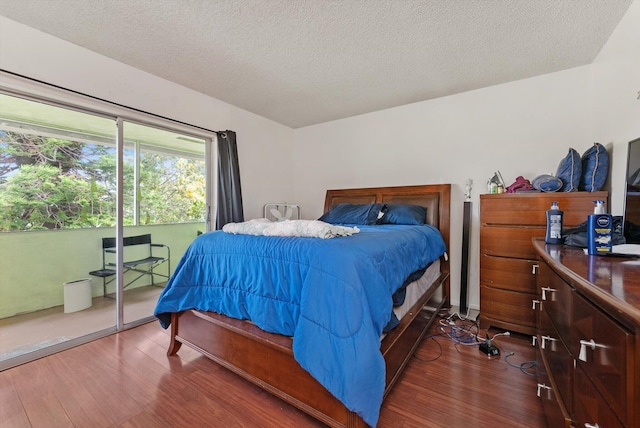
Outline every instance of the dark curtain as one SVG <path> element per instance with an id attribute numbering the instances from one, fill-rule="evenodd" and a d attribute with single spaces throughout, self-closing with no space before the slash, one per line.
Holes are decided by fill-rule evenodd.
<path id="1" fill-rule="evenodd" d="M 215 229 L 219 230 L 226 224 L 232 222 L 240 222 L 244 221 L 239 167 L 236 138 L 236 133 L 232 131 L 217 132 L 218 148 L 218 174 L 217 203 L 217 213 Z"/>

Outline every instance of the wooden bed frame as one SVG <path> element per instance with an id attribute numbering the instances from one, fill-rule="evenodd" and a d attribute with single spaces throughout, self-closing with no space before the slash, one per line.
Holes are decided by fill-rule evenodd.
<path id="1" fill-rule="evenodd" d="M 167 355 L 175 355 L 183 343 L 232 371 L 328 425 L 334 427 L 367 427 L 364 421 L 355 413 L 350 411 L 296 362 L 293 356 L 291 338 L 262 331 L 253 324 L 214 313 L 191 310 L 171 314 L 171 340 Z M 441 257 L 441 274 L 437 280 L 402 319 L 399 326 L 385 336 L 381 343 L 381 350 L 386 362 L 386 385 L 384 397 L 389 393 L 440 309 L 449 307 L 449 260 Z M 427 222 L 437 226 L 443 235 L 447 248 L 449 248 L 450 210 L 450 184 L 332 190 L 326 192 L 325 211 L 340 203 L 403 203 L 427 206 Z"/>

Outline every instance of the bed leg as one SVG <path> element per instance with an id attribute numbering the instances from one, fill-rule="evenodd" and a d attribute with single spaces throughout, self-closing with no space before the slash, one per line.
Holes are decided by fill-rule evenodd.
<path id="1" fill-rule="evenodd" d="M 182 343 L 175 339 L 175 337 L 172 337 L 170 343 L 167 353 L 167 356 L 172 356 L 176 355 L 180 348 L 182 344 Z"/>
<path id="2" fill-rule="evenodd" d="M 167 356 L 171 356 L 176 355 L 180 348 L 181 348 L 182 342 L 176 340 L 176 336 L 178 327 L 178 313 L 172 313 L 171 316 L 170 338 L 170 342 L 169 347 L 167 351 Z"/>

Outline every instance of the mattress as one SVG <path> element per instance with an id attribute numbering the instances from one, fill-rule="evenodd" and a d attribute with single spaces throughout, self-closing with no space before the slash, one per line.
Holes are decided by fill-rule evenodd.
<path id="1" fill-rule="evenodd" d="M 393 312 L 400 321 L 409 311 L 412 307 L 429 288 L 434 281 L 440 276 L 440 259 L 438 259 L 429 266 L 422 277 L 408 285 L 406 289 L 406 294 L 404 303 L 400 306 L 393 308 Z"/>

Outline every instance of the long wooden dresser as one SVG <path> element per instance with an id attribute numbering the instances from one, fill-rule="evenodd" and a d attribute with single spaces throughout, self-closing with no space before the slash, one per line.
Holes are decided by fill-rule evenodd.
<path id="1" fill-rule="evenodd" d="M 535 277 L 532 268 L 537 264 L 536 255 L 531 242 L 532 237 L 544 237 L 546 230 L 546 212 L 551 206 L 553 201 L 557 201 L 560 209 L 564 211 L 564 228 L 574 227 L 587 220 L 587 216 L 593 213 L 595 199 L 605 200 L 608 208 L 608 192 L 558 192 L 554 193 L 490 194 L 480 195 L 480 326 L 487 329 L 491 326 L 531 335 L 535 335 L 536 317 L 532 305 L 536 297 Z"/>
<path id="2" fill-rule="evenodd" d="M 537 351 L 538 395 L 542 400 L 549 427 L 640 427 L 640 258 L 628 258 L 586 255 L 582 249 L 559 245 L 546 245 L 543 239 L 533 239 L 533 246 L 541 261 L 536 277 L 538 300 L 536 305 L 537 321 Z"/>

